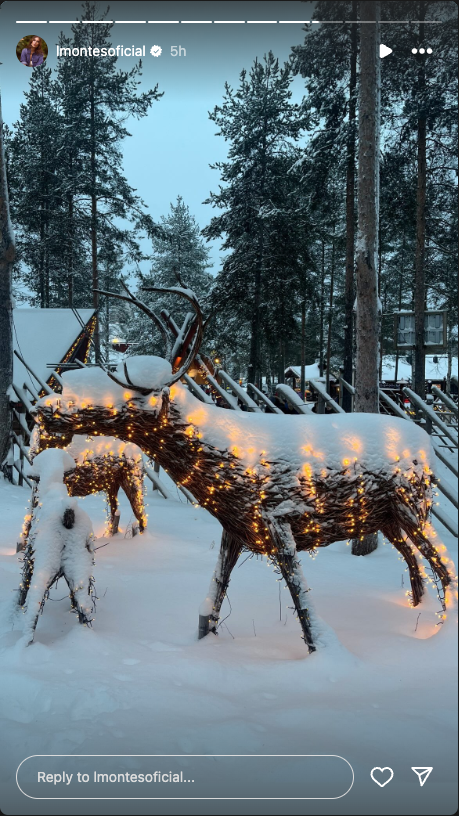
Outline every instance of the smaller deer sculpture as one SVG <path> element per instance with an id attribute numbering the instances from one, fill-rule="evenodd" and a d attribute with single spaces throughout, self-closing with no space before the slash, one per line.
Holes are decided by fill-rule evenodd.
<path id="1" fill-rule="evenodd" d="M 93 369 L 66 372 L 61 400 L 44 398 L 34 407 L 41 427 L 47 434 L 61 434 L 69 440 L 73 434 L 110 435 L 135 443 L 169 472 L 174 481 L 187 487 L 199 503 L 221 523 L 223 530 L 220 553 L 210 593 L 200 615 L 200 636 L 215 630 L 232 571 L 242 550 L 266 555 L 276 564 L 289 589 L 309 652 L 315 650 L 316 627 L 310 615 L 309 596 L 298 555 L 302 551 L 313 552 L 336 541 L 361 537 L 381 530 L 407 563 L 411 583 L 411 604 L 418 605 L 425 590 L 426 577 L 424 559 L 443 596 L 451 582 L 447 553 L 429 540 L 428 523 L 432 501 L 433 455 L 430 439 L 424 430 L 401 419 L 383 415 L 355 414 L 282 416 L 225 411 L 197 399 L 181 381 L 197 356 L 202 338 L 203 322 L 200 306 L 192 291 L 181 286 L 164 289 L 149 287 L 152 291 L 168 292 L 186 299 L 195 311 L 194 334 L 186 354 L 174 370 L 170 362 L 170 345 L 166 324 L 124 286 L 127 294 L 103 293 L 127 301 L 146 312 L 163 335 L 169 360 L 145 356 L 131 357 L 114 372 Z"/>
<path id="2" fill-rule="evenodd" d="M 138 524 L 139 531 L 143 532 L 147 524 L 144 500 L 144 473 L 142 452 L 138 446 L 112 437 L 93 437 L 77 434 L 72 439 L 70 445 L 56 436 L 49 436 L 45 433 L 40 434 L 37 425 L 32 434 L 29 456 L 32 461 L 39 452 L 50 447 L 64 447 L 68 454 L 73 458 L 75 465 L 74 469 L 65 474 L 64 480 L 70 496 L 84 497 L 92 493 L 105 492 L 108 506 L 106 534 L 110 536 L 117 532 L 118 518 L 118 495 L 120 488 L 124 490 Z"/>

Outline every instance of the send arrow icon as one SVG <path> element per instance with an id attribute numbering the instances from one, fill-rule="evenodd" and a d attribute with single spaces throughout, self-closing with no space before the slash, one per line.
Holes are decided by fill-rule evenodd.
<path id="1" fill-rule="evenodd" d="M 412 767 L 411 769 L 416 773 L 419 779 L 420 786 L 423 786 L 433 769 L 433 767 Z"/>

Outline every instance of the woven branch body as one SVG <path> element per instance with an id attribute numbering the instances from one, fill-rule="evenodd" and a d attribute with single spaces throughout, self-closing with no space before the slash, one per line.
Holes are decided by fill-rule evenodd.
<path id="1" fill-rule="evenodd" d="M 411 465 L 383 462 L 377 470 L 365 463 L 365 456 L 346 461 L 339 467 L 331 467 L 325 459 L 320 471 L 305 464 L 302 468 L 282 457 L 270 458 L 269 450 L 260 452 L 255 465 L 249 466 L 228 447 L 216 446 L 211 435 L 190 420 L 188 407 L 191 395 L 184 396 L 184 386 L 175 385 L 169 398 L 167 389 L 159 393 L 157 410 L 152 410 L 143 398 L 126 399 L 124 403 L 108 408 L 102 405 L 73 405 L 68 409 L 49 405 L 40 402 L 36 409 L 42 430 L 49 434 L 60 434 L 69 442 L 73 434 L 111 435 L 136 444 L 149 456 L 154 456 L 176 482 L 187 487 L 201 505 L 217 518 L 227 532 L 246 550 L 276 557 L 278 545 L 272 531 L 273 520 L 290 526 L 297 551 L 313 550 L 339 540 L 356 538 L 381 530 L 407 561 L 412 581 L 412 602 L 416 606 L 423 592 L 414 546 L 428 561 L 435 575 L 439 577 L 444 589 L 450 582 L 447 558 L 440 555 L 425 535 L 432 499 L 432 471 L 414 458 Z M 242 421 L 233 414 L 213 408 L 221 416 L 226 413 L 230 422 Z M 194 400 L 196 413 L 213 410 Z M 405 422 L 393 420 L 400 429 L 399 436 L 403 433 Z M 289 418 L 293 429 L 303 418 Z M 243 421 L 261 422 L 263 418 L 257 417 Z M 305 422 L 315 423 L 318 418 L 304 418 Z M 379 417 L 382 429 L 387 418 Z M 345 419 L 338 418 L 345 428 Z"/>
<path id="2" fill-rule="evenodd" d="M 146 528 L 147 522 L 144 500 L 144 474 L 141 450 L 133 444 L 129 445 L 112 437 L 105 437 L 92 440 L 82 435 L 75 435 L 70 443 L 55 435 L 50 435 L 35 428 L 31 442 L 30 455 L 32 460 L 40 452 L 48 448 L 64 448 L 75 461 L 75 469 L 64 474 L 64 481 L 70 496 L 84 497 L 92 493 L 105 492 L 108 505 L 108 514 L 107 535 L 114 533 L 115 517 L 118 507 L 118 493 L 121 487 L 127 496 L 141 532 Z"/>

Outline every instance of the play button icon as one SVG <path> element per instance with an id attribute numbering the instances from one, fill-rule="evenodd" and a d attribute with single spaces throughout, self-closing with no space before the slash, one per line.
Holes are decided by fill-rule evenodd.
<path id="1" fill-rule="evenodd" d="M 381 43 L 380 46 L 380 58 L 383 58 L 392 53 L 392 49 Z"/>

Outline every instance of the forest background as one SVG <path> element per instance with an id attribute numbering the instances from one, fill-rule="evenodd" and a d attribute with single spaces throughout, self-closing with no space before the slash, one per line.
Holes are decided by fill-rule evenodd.
<path id="1" fill-rule="evenodd" d="M 285 60 L 274 51 L 254 52 L 251 64 L 242 65 L 238 81 L 224 86 L 202 124 L 214 123 L 215 153 L 206 157 L 216 179 L 204 202 L 209 214 L 204 227 L 186 201 L 186 181 L 162 214 L 155 210 L 155 188 L 144 202 L 123 168 L 130 119 L 148 129 L 151 146 L 143 161 L 174 167 L 177 151 L 187 139 L 186 120 L 173 136 L 169 155 L 157 155 L 154 130 L 161 126 L 161 107 L 165 101 L 160 81 L 145 89 L 142 62 L 130 68 L 116 56 L 102 59 L 66 57 L 31 72 L 18 120 L 4 127 L 11 212 L 17 247 L 14 277 L 16 303 L 39 307 L 98 307 L 100 316 L 95 356 L 107 359 L 114 333 L 134 343 L 133 353 L 163 353 L 142 316 L 94 294 L 93 287 L 119 291 L 122 280 L 134 285 L 174 285 L 176 272 L 196 291 L 210 320 L 205 337 L 206 351 L 222 360 L 230 374 L 256 382 L 283 381 L 285 365 L 298 363 L 303 352 L 308 364 L 318 359 L 321 371 L 342 365 L 349 380 L 354 347 L 353 328 L 359 54 L 358 25 L 306 25 Z M 457 355 L 457 9 L 452 2 L 381 3 L 384 37 L 394 53 L 381 62 L 382 114 L 380 197 L 379 287 L 382 315 L 382 353 L 394 353 L 392 312 L 413 309 L 417 278 L 425 276 L 425 306 L 448 310 L 448 356 Z M 60 47 L 112 46 L 113 24 L 73 26 L 70 34 L 57 37 Z M 358 20 L 358 2 L 318 2 L 313 15 L 318 20 Z M 110 11 L 87 1 L 82 7 L 82 20 L 111 19 Z M 146 301 L 156 309 L 169 308 L 178 322 L 184 316 L 173 303 L 150 292 Z M 417 25 L 390 24 L 390 19 L 412 19 L 415 5 Z M 433 54 L 413 55 L 412 49 L 429 45 Z M 423 19 L 439 21 L 437 25 L 423 25 Z"/>

